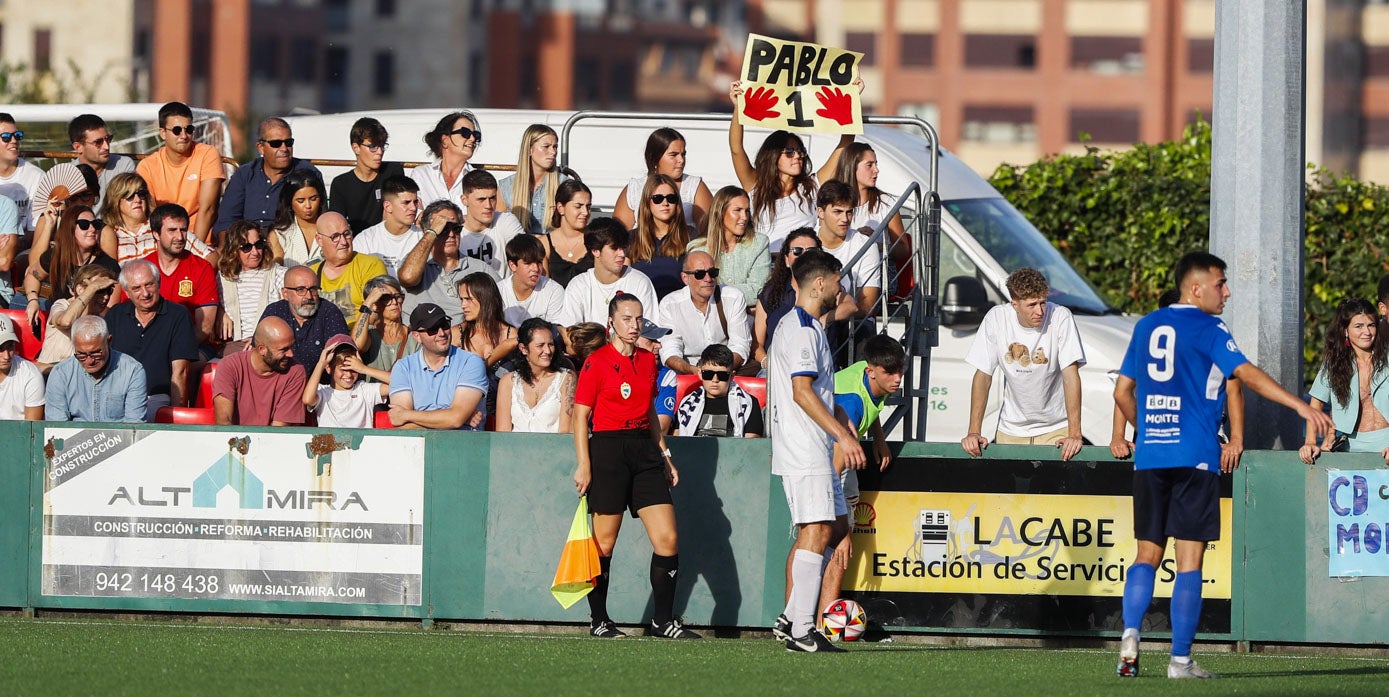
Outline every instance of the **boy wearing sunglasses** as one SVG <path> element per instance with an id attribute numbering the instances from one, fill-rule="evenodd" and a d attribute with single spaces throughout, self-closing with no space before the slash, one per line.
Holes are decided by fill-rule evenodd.
<path id="1" fill-rule="evenodd" d="M 705 348 L 699 359 L 698 371 L 702 384 L 682 400 L 677 415 L 677 435 L 747 438 L 764 437 L 765 431 L 762 410 L 757 400 L 732 381 L 734 353 L 725 345 L 713 344 Z"/>

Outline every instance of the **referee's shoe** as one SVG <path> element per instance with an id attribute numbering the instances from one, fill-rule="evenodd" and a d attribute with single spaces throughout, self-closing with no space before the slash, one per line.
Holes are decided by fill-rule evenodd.
<path id="1" fill-rule="evenodd" d="M 701 635 L 688 629 L 686 629 L 680 617 L 674 617 L 670 621 L 658 625 L 653 619 L 646 627 L 644 635 L 648 636 L 678 639 L 702 639 Z"/>

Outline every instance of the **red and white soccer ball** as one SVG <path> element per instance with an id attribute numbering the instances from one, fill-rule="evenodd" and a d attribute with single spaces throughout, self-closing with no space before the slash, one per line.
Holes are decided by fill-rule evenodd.
<path id="1" fill-rule="evenodd" d="M 859 639 L 865 631 L 867 622 L 866 615 L 862 607 L 853 600 L 839 599 L 832 603 L 823 614 L 824 634 L 832 641 L 854 641 Z"/>

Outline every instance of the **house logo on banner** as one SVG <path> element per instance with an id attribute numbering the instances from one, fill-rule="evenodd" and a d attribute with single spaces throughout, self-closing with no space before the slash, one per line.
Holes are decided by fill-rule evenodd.
<path id="1" fill-rule="evenodd" d="M 244 455 L 249 448 L 249 437 L 239 439 L 233 439 L 229 444 L 229 452 L 206 469 L 193 483 L 193 506 L 200 508 L 216 508 L 218 494 L 229 485 L 238 493 L 241 509 L 258 509 L 263 507 L 264 489 L 262 480 L 245 466 Z"/>
<path id="2" fill-rule="evenodd" d="M 755 34 L 750 34 L 740 77 L 744 90 L 739 108 L 742 124 L 805 133 L 861 134 L 863 130 L 862 109 L 859 87 L 854 84 L 863 54 L 807 42 L 785 41 Z"/>

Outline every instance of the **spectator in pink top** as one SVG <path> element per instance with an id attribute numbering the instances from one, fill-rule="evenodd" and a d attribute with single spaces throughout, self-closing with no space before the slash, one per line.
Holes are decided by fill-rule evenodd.
<path id="1" fill-rule="evenodd" d="M 213 394 L 215 422 L 220 425 L 235 425 L 284 426 L 305 424 L 305 414 L 302 398 L 306 383 L 305 370 L 294 359 L 294 333 L 285 321 L 277 317 L 266 317 L 260 321 L 254 334 L 252 347 L 245 351 L 234 353 L 221 361 L 214 380 Z"/>

